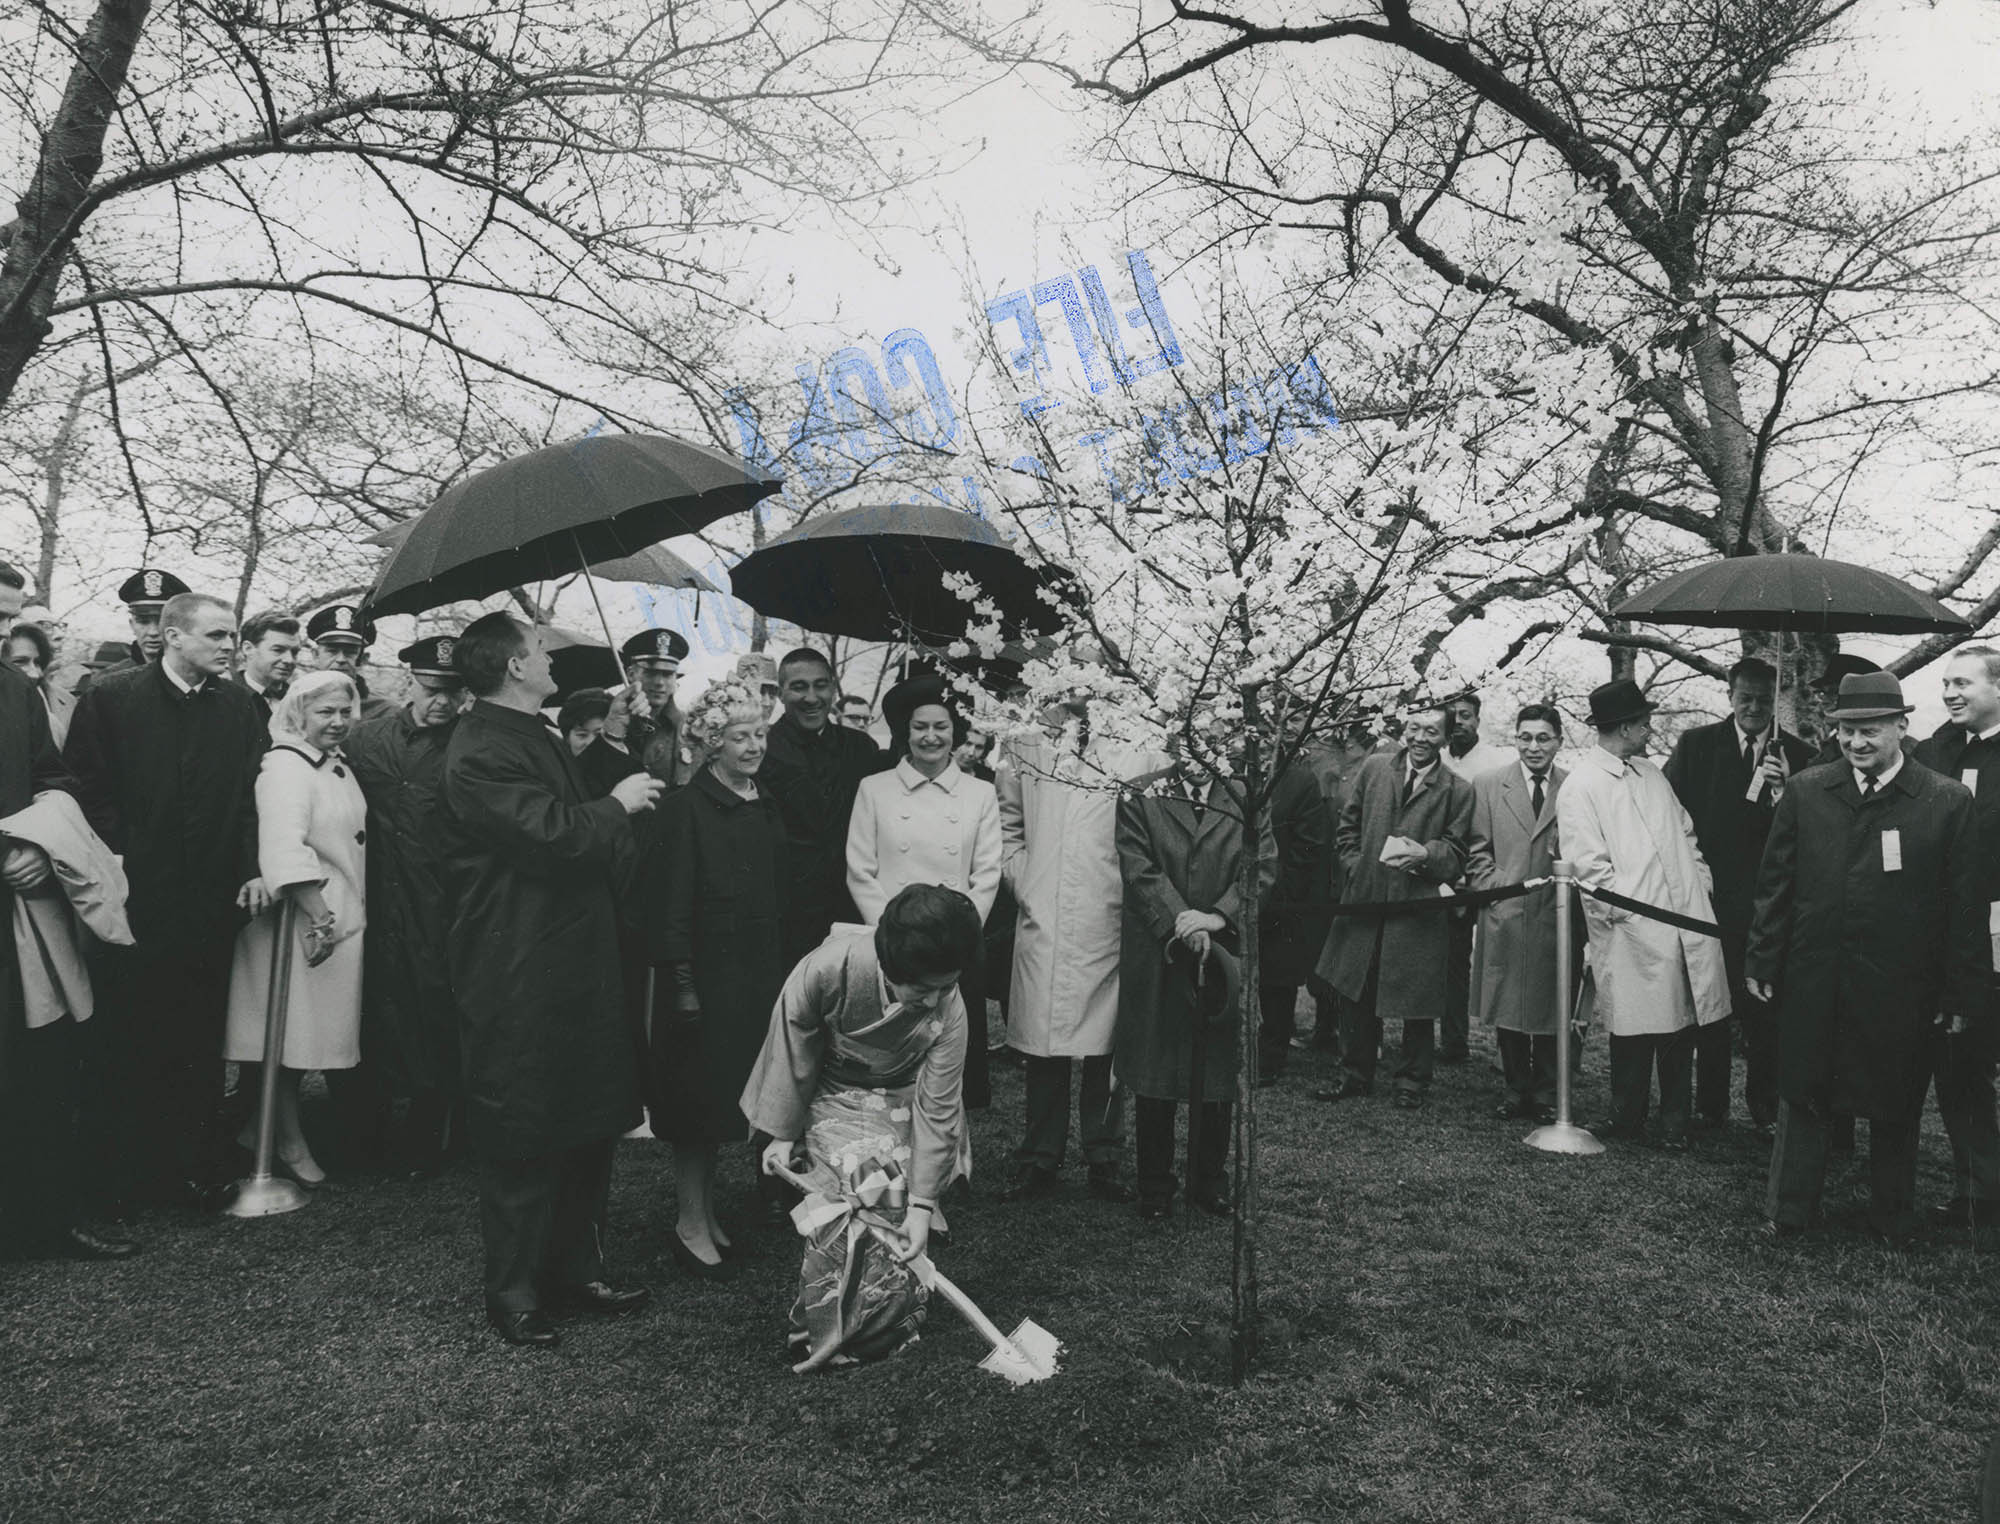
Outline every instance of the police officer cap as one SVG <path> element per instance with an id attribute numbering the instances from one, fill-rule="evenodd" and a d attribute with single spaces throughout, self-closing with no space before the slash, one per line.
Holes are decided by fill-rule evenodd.
<path id="1" fill-rule="evenodd" d="M 459 681 L 462 677 L 453 666 L 453 657 L 457 643 L 457 636 L 441 635 L 421 639 L 398 652 L 398 659 L 414 675 Z"/>
<path id="2" fill-rule="evenodd" d="M 620 656 L 627 667 L 643 664 L 663 664 L 676 671 L 690 649 L 688 641 L 676 631 L 661 628 L 642 631 L 627 640 L 620 648 Z"/>
<path id="3" fill-rule="evenodd" d="M 173 597 L 189 592 L 188 586 L 171 572 L 154 569 L 141 569 L 130 576 L 119 586 L 117 597 L 130 608 L 158 607 Z"/>
<path id="4" fill-rule="evenodd" d="M 371 644 L 374 632 L 372 624 L 354 605 L 336 604 L 323 609 L 311 616 L 306 628 L 307 637 L 316 644 L 345 641 L 364 646 Z"/>

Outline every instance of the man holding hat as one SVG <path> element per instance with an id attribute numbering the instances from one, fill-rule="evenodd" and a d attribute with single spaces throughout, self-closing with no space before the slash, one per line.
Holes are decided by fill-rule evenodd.
<path id="1" fill-rule="evenodd" d="M 1695 1026 L 1724 1020 L 1732 1007 L 1721 943 L 1715 935 L 1686 929 L 1584 896 L 1594 1003 L 1609 1028 L 1613 1119 L 1607 1135 L 1635 1141 L 1643 1136 L 1655 1067 L 1659 1075 L 1661 1145 L 1677 1151 L 1688 1146 Z M 1602 888 L 1699 921 L 1714 922 L 1710 871 L 1698 848 L 1692 821 L 1661 770 L 1643 757 L 1652 739 L 1652 706 L 1634 681 L 1623 677 L 1596 688 L 1590 696 L 1590 716 L 1599 741 L 1572 770 L 1556 801 L 1559 847 L 1582 886 Z"/>
<path id="2" fill-rule="evenodd" d="M 1336 827 L 1335 845 L 1343 873 L 1343 900 L 1356 904 L 1436 898 L 1462 876 L 1471 835 L 1475 790 L 1440 761 L 1448 721 L 1444 706 L 1430 703 L 1407 713 L 1400 752 L 1372 754 L 1360 765 Z M 1395 1077 L 1395 1105 L 1406 1110 L 1419 1106 L 1434 1074 L 1436 1024 L 1446 1000 L 1450 910 L 1383 916 L 1336 916 L 1316 972 L 1342 999 L 1343 1082 L 1338 1088 L 1315 1092 L 1319 1100 L 1340 1101 L 1372 1093 L 1383 1022 L 1402 1020 L 1402 1046 Z"/>
<path id="3" fill-rule="evenodd" d="M 366 681 L 360 670 L 366 649 L 372 642 L 374 631 L 372 623 L 352 604 L 335 604 L 319 610 L 307 622 L 306 635 L 316 646 L 319 670 L 340 670 L 354 681 L 361 699 L 360 720 L 368 721 L 392 714 L 395 708 L 388 701 L 370 696 Z"/>
<path id="4" fill-rule="evenodd" d="M 1761 869 L 1746 957 L 1748 988 L 1755 998 L 1778 1002 L 1780 1104 L 1766 1206 L 1767 1234 L 1777 1237 L 1808 1227 L 1819 1203 L 1827 1156 L 1827 1119 L 1835 1111 L 1870 1118 L 1871 1225 L 1883 1237 L 1902 1242 L 1914 1233 L 1918 1129 L 1934 1041 L 1959 1042 L 1989 1018 L 1991 968 L 1986 932 L 1988 915 L 1973 794 L 1963 785 L 1907 760 L 1901 749 L 1910 710 L 1893 673 L 1847 675 L 1832 711 L 1844 760 L 1800 773 L 1779 803 Z"/>
<path id="5" fill-rule="evenodd" d="M 673 788 L 685 784 L 695 771 L 695 763 L 681 754 L 682 717 L 675 701 L 679 669 L 690 650 L 688 640 L 677 631 L 660 627 L 639 632 L 621 645 L 620 654 L 633 694 L 626 746 L 647 773 Z"/>
<path id="6" fill-rule="evenodd" d="M 452 998 L 446 937 L 449 909 L 442 883 L 443 823 L 441 787 L 446 748 L 465 699 L 465 683 L 453 666 L 456 637 L 444 634 L 420 640 L 397 653 L 412 678 L 405 706 L 357 726 L 346 744 L 345 753 L 368 802 L 368 871 L 361 1042 L 363 1055 L 385 1097 L 408 1101 L 401 1159 L 417 1168 L 434 1168 L 463 1125 L 457 1008 Z"/>
<path id="7" fill-rule="evenodd" d="M 124 658 L 86 673 L 76 684 L 74 691 L 79 698 L 93 683 L 118 672 L 136 670 L 159 658 L 165 642 L 161 621 L 162 610 L 169 599 L 189 592 L 187 585 L 173 573 L 154 569 L 140 569 L 121 583 L 117 595 L 126 607 L 133 640 Z"/>

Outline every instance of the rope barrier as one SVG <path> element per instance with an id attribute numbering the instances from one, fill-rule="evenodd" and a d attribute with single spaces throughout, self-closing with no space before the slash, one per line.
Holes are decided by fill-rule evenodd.
<path id="1" fill-rule="evenodd" d="M 1266 901 L 1261 908 L 1264 913 L 1309 913 L 1339 917 L 1394 917 L 1442 910 L 1474 908 L 1522 896 L 1555 883 L 1553 878 L 1541 877 L 1510 885 L 1405 900 L 1350 903 L 1316 900 Z M 1684 930 L 1720 938 L 1719 925 L 1602 889 L 1579 883 L 1577 888 L 1604 903 Z"/>
<path id="2" fill-rule="evenodd" d="M 1620 895 L 1610 890 L 1579 884 L 1583 892 L 1603 902 L 1645 917 L 1686 930 L 1719 938 L 1722 929 L 1715 923 L 1701 920 Z"/>

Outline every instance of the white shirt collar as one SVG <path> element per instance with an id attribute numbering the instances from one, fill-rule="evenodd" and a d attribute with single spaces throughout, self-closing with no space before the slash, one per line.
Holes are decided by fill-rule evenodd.
<path id="1" fill-rule="evenodd" d="M 191 695 L 199 690 L 204 684 L 190 684 L 180 677 L 172 665 L 161 658 L 160 663 L 161 670 L 167 678 L 182 694 Z"/>
<path id="2" fill-rule="evenodd" d="M 1730 724 L 1738 744 L 1740 754 L 1747 756 L 1752 754 L 1760 744 L 1766 745 L 1770 744 L 1774 731 L 1774 727 L 1767 725 L 1765 729 L 1755 734 L 1746 734 L 1732 718 Z"/>
<path id="3" fill-rule="evenodd" d="M 1905 759 L 1899 747 L 1892 765 L 1877 779 L 1878 787 L 1886 787 L 1902 769 Z M 1865 775 L 1857 770 L 1850 769 L 1854 772 L 1857 786 L 1864 794 L 1868 792 L 1868 781 Z"/>
<path id="4" fill-rule="evenodd" d="M 1535 782 L 1535 776 L 1533 770 L 1523 761 L 1519 764 L 1521 773 L 1525 786 L 1532 790 Z M 1554 762 L 1552 761 L 1542 775 L 1542 779 L 1545 790 L 1553 781 Z"/>
<path id="5" fill-rule="evenodd" d="M 953 759 L 935 779 L 926 778 L 906 755 L 898 761 L 895 771 L 898 780 L 907 792 L 913 793 L 926 785 L 934 785 L 948 794 L 955 794 L 964 776 Z"/>
<path id="6" fill-rule="evenodd" d="M 1990 740 L 2000 735 L 2000 723 L 1973 736 L 1972 739 L 1980 741 Z"/>

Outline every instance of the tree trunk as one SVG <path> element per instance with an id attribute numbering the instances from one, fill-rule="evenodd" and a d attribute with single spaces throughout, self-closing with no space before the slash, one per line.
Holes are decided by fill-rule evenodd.
<path id="1" fill-rule="evenodd" d="M 1238 1025 L 1239 1053 L 1235 1122 L 1235 1162 L 1231 1289 L 1232 1307 L 1230 1347 L 1232 1385 L 1243 1385 L 1255 1350 L 1258 1322 L 1257 1246 L 1259 1207 L 1255 1111 L 1260 1003 L 1260 897 L 1257 893 L 1261 838 L 1261 793 L 1264 786 L 1258 687 L 1252 683 L 1241 690 L 1245 731 L 1244 772 L 1245 781 L 1239 875 L 1241 942 Z"/>
<path id="2" fill-rule="evenodd" d="M 102 165 L 104 141 L 150 9 L 150 0 L 100 0 L 75 50 L 75 60 L 54 119 L 43 135 L 36 171 L 16 205 L 17 219 L 4 230 L 5 258 L 0 264 L 0 405 L 4 405 L 50 330 L 49 311 L 54 304 L 60 272 L 68 260 L 85 215 L 84 203 Z"/>

